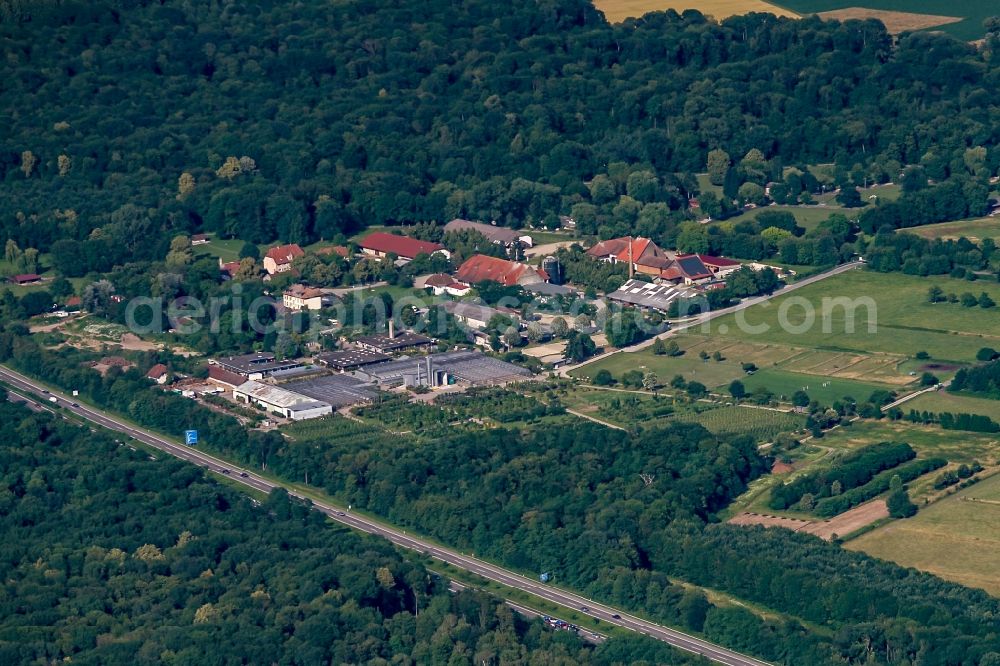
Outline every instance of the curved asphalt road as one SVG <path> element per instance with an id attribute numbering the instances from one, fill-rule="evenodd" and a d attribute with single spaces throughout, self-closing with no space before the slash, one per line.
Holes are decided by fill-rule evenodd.
<path id="1" fill-rule="evenodd" d="M 652 346 L 657 339 L 666 339 L 682 331 L 702 326 L 719 317 L 747 309 L 775 298 L 786 295 L 799 289 L 845 272 L 863 267 L 864 261 L 852 261 L 776 289 L 773 293 L 745 299 L 734 305 L 697 315 L 685 321 L 674 324 L 666 331 L 630 346 L 609 351 L 591 357 L 577 364 L 564 365 L 557 371 L 560 376 L 569 376 L 573 372 L 585 366 L 605 359 L 615 354 L 635 352 Z"/>
<path id="2" fill-rule="evenodd" d="M 362 516 L 346 512 L 338 507 L 303 496 L 291 488 L 273 482 L 188 446 L 175 443 L 102 412 L 81 404 L 59 392 L 49 392 L 43 385 L 0 365 L 0 379 L 18 389 L 47 397 L 55 397 L 59 406 L 85 419 L 109 429 L 123 433 L 148 445 L 217 473 L 223 474 L 251 488 L 267 493 L 276 487 L 285 487 L 290 495 L 309 500 L 314 507 L 338 522 L 358 530 L 384 537 L 398 546 L 417 551 L 441 561 L 543 599 L 583 612 L 602 621 L 650 636 L 683 650 L 701 655 L 715 662 L 729 666 L 768 666 L 767 663 L 672 629 L 636 617 L 614 608 L 536 581 L 503 568 L 406 534 L 402 531 Z"/>

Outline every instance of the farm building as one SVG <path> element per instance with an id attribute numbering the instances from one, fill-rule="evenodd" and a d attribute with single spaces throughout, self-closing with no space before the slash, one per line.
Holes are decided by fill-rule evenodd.
<path id="1" fill-rule="evenodd" d="M 225 279 L 226 278 L 231 279 L 235 277 L 240 268 L 240 261 L 223 262 L 221 258 L 219 260 L 220 275 Z"/>
<path id="2" fill-rule="evenodd" d="M 725 277 L 739 269 L 743 264 L 738 261 L 722 257 L 717 257 L 701 254 L 696 255 L 701 261 L 713 274 L 715 278 L 720 279 Z"/>
<path id="3" fill-rule="evenodd" d="M 350 371 L 364 366 L 386 361 L 392 358 L 388 355 L 373 351 L 361 349 L 351 349 L 322 353 L 315 356 L 314 361 L 318 364 L 342 372 Z"/>
<path id="4" fill-rule="evenodd" d="M 263 260 L 263 266 L 269 275 L 286 272 L 291 270 L 293 261 L 298 258 L 304 256 L 304 252 L 300 246 L 296 244 L 289 244 L 270 248 L 266 253 Z"/>
<path id="5" fill-rule="evenodd" d="M 196 234 L 192 235 L 190 241 L 192 246 L 198 245 L 202 245 L 206 244 L 210 242 L 210 237 L 206 234 Z"/>
<path id="6" fill-rule="evenodd" d="M 698 255 L 691 254 L 689 255 L 678 255 L 660 272 L 659 276 L 662 280 L 676 284 L 684 284 L 689 285 L 702 283 L 711 280 L 715 274 L 702 262 Z"/>
<path id="7" fill-rule="evenodd" d="M 240 376 L 248 380 L 258 380 L 270 375 L 277 371 L 301 367 L 301 363 L 293 360 L 278 361 L 273 353 L 263 352 L 213 359 L 209 361 L 210 369 L 213 365 L 233 374 Z"/>
<path id="8" fill-rule="evenodd" d="M 667 283 L 654 284 L 637 280 L 628 280 L 619 289 L 607 295 L 609 300 L 644 308 L 665 312 L 669 309 L 670 303 L 679 298 L 691 298 L 700 294 L 697 290 Z"/>
<path id="9" fill-rule="evenodd" d="M 577 290 L 567 286 L 548 283 L 538 283 L 534 284 L 524 285 L 524 291 L 541 296 L 572 296 L 580 294 Z"/>
<path id="10" fill-rule="evenodd" d="M 470 285 L 484 281 L 493 281 L 508 286 L 523 285 L 548 281 L 548 276 L 544 271 L 520 262 L 515 262 L 479 254 L 466 260 L 458 269 L 455 274 L 456 279 Z"/>
<path id="11" fill-rule="evenodd" d="M 333 412 L 331 404 L 311 398 L 305 395 L 283 388 L 251 380 L 239 386 L 234 389 L 234 399 L 238 402 L 259 405 L 269 412 L 294 420 L 301 420 L 323 416 Z"/>
<path id="12" fill-rule="evenodd" d="M 491 319 L 496 316 L 510 317 L 518 314 L 513 312 L 505 312 L 488 306 L 472 303 L 449 301 L 441 305 L 445 311 L 461 323 L 473 328 L 484 329 Z"/>
<path id="13" fill-rule="evenodd" d="M 356 372 L 355 376 L 389 387 L 404 385 L 437 387 L 455 384 L 475 386 L 505 384 L 530 378 L 533 374 L 526 369 L 488 356 L 478 351 L 451 351 L 414 358 L 400 359 L 370 366 Z"/>
<path id="14" fill-rule="evenodd" d="M 600 242 L 586 251 L 588 255 L 598 260 L 615 264 L 624 263 L 629 266 L 630 275 L 634 273 L 639 273 L 658 276 L 673 260 L 674 253 L 662 250 L 651 239 L 640 237 L 621 237 Z"/>
<path id="15" fill-rule="evenodd" d="M 14 275 L 9 278 L 10 282 L 17 285 L 25 285 L 38 283 L 42 281 L 41 275 L 30 273 L 28 274 L 22 274 Z"/>
<path id="16" fill-rule="evenodd" d="M 379 258 L 383 258 L 391 254 L 401 259 L 410 260 L 421 254 L 429 254 L 439 253 L 449 258 L 450 254 L 441 244 L 424 241 L 404 236 L 382 232 L 373 232 L 360 241 L 359 246 L 364 254 Z"/>
<path id="17" fill-rule="evenodd" d="M 423 288 L 430 290 L 435 295 L 447 295 L 460 297 L 468 294 L 471 289 L 469 285 L 458 281 L 450 275 L 440 273 L 427 276 L 423 282 Z"/>
<path id="18" fill-rule="evenodd" d="M 146 377 L 161 385 L 166 383 L 169 376 L 168 369 L 166 365 L 158 363 L 156 364 L 147 372 Z"/>
<path id="19" fill-rule="evenodd" d="M 504 227 L 461 219 L 454 219 L 445 225 L 444 233 L 466 230 L 472 230 L 479 233 L 492 243 L 510 248 L 520 243 L 530 248 L 533 244 L 533 238 L 524 232 Z"/>

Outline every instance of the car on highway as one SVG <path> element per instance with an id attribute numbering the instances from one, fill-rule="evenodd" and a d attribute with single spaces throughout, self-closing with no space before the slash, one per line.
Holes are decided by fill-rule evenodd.
<path id="1" fill-rule="evenodd" d="M 230 475 L 230 470 L 228 469 L 223 469 L 221 470 L 222 474 Z"/>
<path id="2" fill-rule="evenodd" d="M 581 611 L 585 612 L 589 612 L 589 607 L 585 606 L 581 606 L 580 609 Z"/>
<path id="3" fill-rule="evenodd" d="M 621 619 L 621 616 L 618 614 L 612 614 L 612 618 L 617 619 Z"/>
<path id="4" fill-rule="evenodd" d="M 75 402 L 74 402 L 70 404 L 74 407 L 79 407 L 79 404 Z"/>
<path id="5" fill-rule="evenodd" d="M 248 474 L 245 472 L 241 472 L 240 475 L 240 477 L 244 478 L 248 477 Z"/>

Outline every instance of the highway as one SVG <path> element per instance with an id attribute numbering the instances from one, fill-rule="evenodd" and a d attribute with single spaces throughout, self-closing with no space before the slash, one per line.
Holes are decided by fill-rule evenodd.
<path id="1" fill-rule="evenodd" d="M 537 597 L 584 613 L 610 625 L 616 625 L 665 642 L 679 649 L 701 655 L 717 663 L 729 666 L 767 666 L 767 663 L 673 629 L 630 615 L 623 611 L 537 581 L 498 566 L 416 537 L 372 519 L 346 511 L 339 507 L 304 496 L 292 488 L 261 477 L 250 470 L 241 468 L 191 447 L 176 443 L 103 412 L 82 404 L 60 392 L 47 390 L 45 386 L 4 366 L 0 366 L 0 379 L 16 389 L 48 398 L 55 397 L 58 406 L 93 423 L 124 434 L 152 447 L 230 478 L 250 488 L 266 493 L 277 487 L 284 487 L 290 495 L 309 500 L 314 507 L 337 522 L 360 531 L 381 536 L 398 546 L 412 550 L 512 588 L 521 590 Z M 46 408 L 57 405 L 43 403 Z"/>

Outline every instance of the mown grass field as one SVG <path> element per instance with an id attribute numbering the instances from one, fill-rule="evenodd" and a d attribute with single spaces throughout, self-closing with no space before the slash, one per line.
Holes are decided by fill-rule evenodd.
<path id="1" fill-rule="evenodd" d="M 912 409 L 937 413 L 945 412 L 978 414 L 989 417 L 1000 423 L 1000 400 L 994 400 L 952 393 L 943 390 L 923 395 L 903 405 L 905 411 Z"/>
<path id="2" fill-rule="evenodd" d="M 244 244 L 243 240 L 237 238 L 231 239 L 219 239 L 215 235 L 211 235 L 208 243 L 202 245 L 192 246 L 192 253 L 195 255 L 206 255 L 220 259 L 224 262 L 239 261 L 239 253 Z"/>
<path id="3" fill-rule="evenodd" d="M 1000 347 L 1000 306 L 989 309 L 963 307 L 957 303 L 928 303 L 927 288 L 936 284 L 947 294 L 969 292 L 977 296 L 984 291 L 1000 303 L 1000 284 L 983 280 L 972 282 L 937 276 L 926 278 L 895 273 L 884 274 L 861 270 L 855 270 L 827 279 L 742 312 L 742 320 L 754 327 L 767 326 L 759 331 L 740 324 L 735 315 L 727 315 L 712 322 L 712 331 L 719 335 L 756 343 L 782 344 L 837 351 L 880 352 L 912 356 L 920 351 L 927 351 L 933 359 L 944 361 L 968 362 L 973 360 L 977 351 L 984 346 Z M 849 299 L 868 298 L 875 308 L 859 307 L 855 309 L 853 330 L 843 307 L 829 307 L 833 300 L 844 297 Z M 808 303 L 815 318 L 811 325 L 805 326 L 809 319 L 803 302 Z M 781 311 L 785 313 L 786 327 L 778 322 Z M 825 318 L 823 308 L 824 298 L 828 305 Z"/>
<path id="4" fill-rule="evenodd" d="M 689 0 L 595 0 L 594 5 L 605 14 L 609 22 L 616 23 L 631 17 L 639 17 L 648 12 L 672 9 L 681 12 L 687 9 L 696 9 L 704 14 L 721 20 L 730 16 L 745 14 L 751 12 L 766 12 L 786 16 L 795 16 L 792 12 L 762 0 L 701 0 L 697 1 Z"/>
<path id="5" fill-rule="evenodd" d="M 948 222 L 905 229 L 902 231 L 930 239 L 955 239 L 962 237 L 977 241 L 987 238 L 995 239 L 1000 238 L 1000 217 L 987 217 L 981 218 Z"/>
<path id="6" fill-rule="evenodd" d="M 836 205 L 798 206 L 775 205 L 748 210 L 739 215 L 734 216 L 721 221 L 718 223 L 732 223 L 755 219 L 760 214 L 768 211 L 773 212 L 778 211 L 789 212 L 794 216 L 799 226 L 809 230 L 813 229 L 832 215 L 836 213 L 844 214 L 850 218 L 856 217 L 860 209 L 848 210 Z"/>
<path id="7" fill-rule="evenodd" d="M 983 20 L 998 13 L 996 0 L 964 0 L 957 2 L 948 0 L 780 0 L 782 6 L 801 15 L 830 11 L 854 7 L 862 7 L 870 9 L 959 17 L 963 20 L 930 28 L 932 30 L 940 30 L 964 40 L 981 39 L 984 35 Z"/>
<path id="8" fill-rule="evenodd" d="M 935 574 L 943 578 L 969 586 L 981 588 L 994 595 L 1000 595 L 1000 530 L 996 529 L 1000 521 L 1000 474 L 980 482 L 945 499 L 925 507 L 913 518 L 895 521 L 849 542 L 845 547 Z M 963 496 L 986 501 L 968 501 Z"/>
<path id="9" fill-rule="evenodd" d="M 902 421 L 896 422 L 882 420 L 878 421 L 861 421 L 830 431 L 817 443 L 826 447 L 848 450 L 887 441 L 905 441 L 915 449 L 920 457 L 943 457 L 953 463 L 970 463 L 976 460 L 985 465 L 995 463 L 1000 457 L 1000 436 L 995 434 L 962 432 L 944 430 L 937 426 L 926 426 Z"/>
<path id="10" fill-rule="evenodd" d="M 876 390 L 890 388 L 884 385 L 866 382 L 824 377 L 797 373 L 774 368 L 767 368 L 740 379 L 748 390 L 765 388 L 772 392 L 780 399 L 788 401 L 796 391 L 803 390 L 813 399 L 824 405 L 829 405 L 847 395 L 862 403 Z"/>

